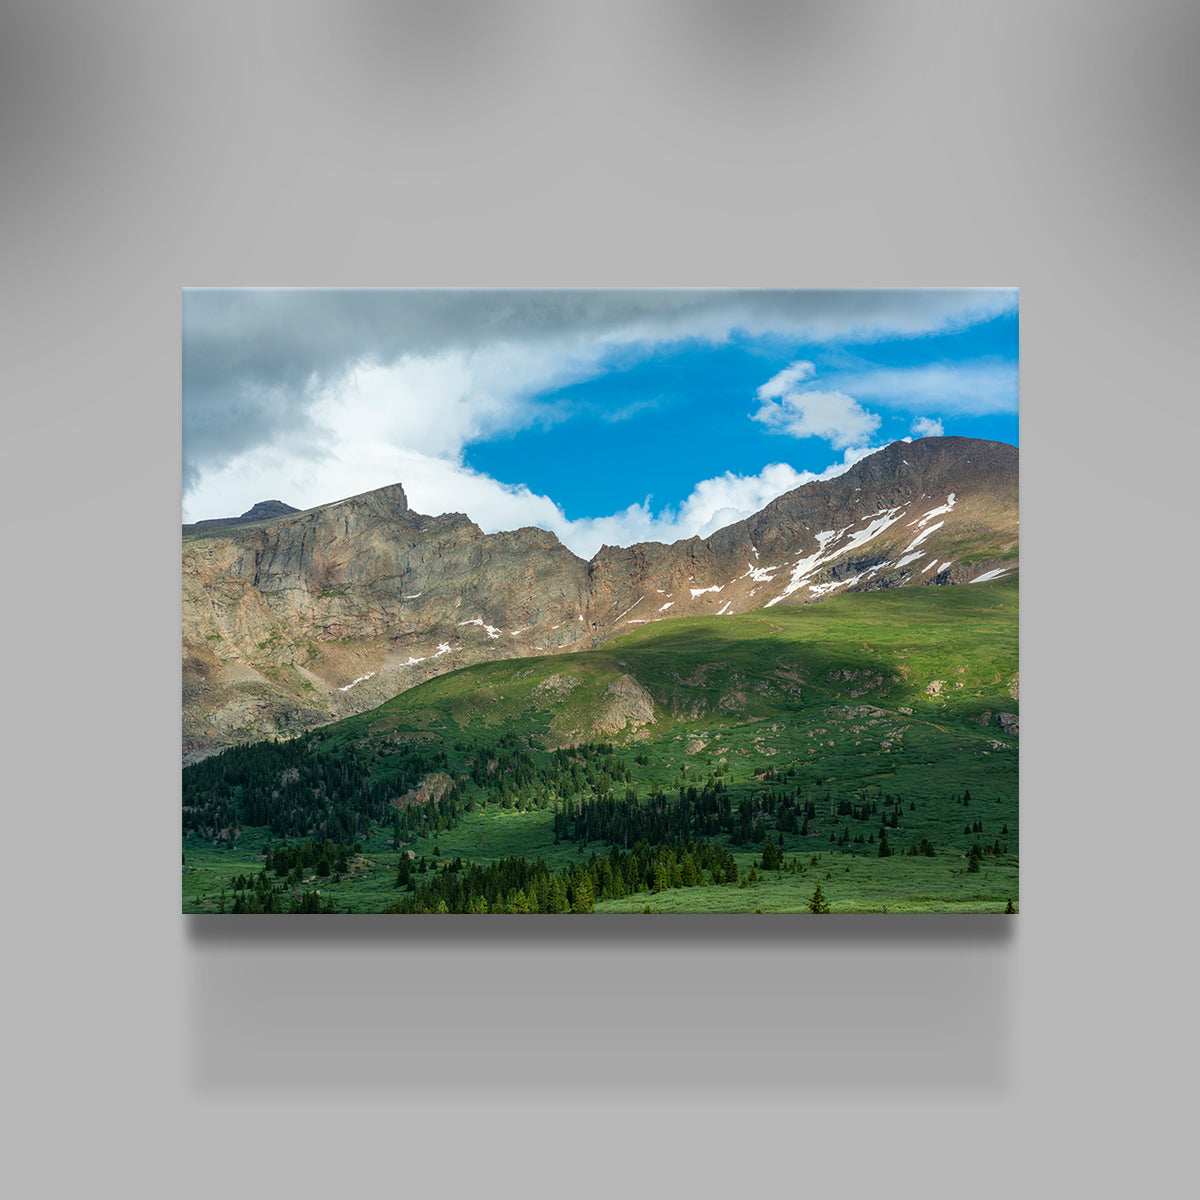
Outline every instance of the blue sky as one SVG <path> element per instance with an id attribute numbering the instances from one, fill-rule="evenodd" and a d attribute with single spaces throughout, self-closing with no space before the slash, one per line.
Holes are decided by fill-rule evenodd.
<path id="1" fill-rule="evenodd" d="M 418 512 L 464 511 L 487 532 L 533 524 L 550 529 L 583 558 L 608 544 L 706 535 L 809 480 L 836 475 L 869 453 L 899 438 L 953 434 L 1018 443 L 1018 319 L 1016 290 L 960 289 L 854 291 L 616 290 L 202 290 L 184 292 L 184 519 L 237 515 L 261 499 L 281 499 L 302 509 L 400 481 Z"/>
<path id="2" fill-rule="evenodd" d="M 614 355 L 600 375 L 541 397 L 548 410 L 544 422 L 467 448 L 465 461 L 477 471 L 554 497 L 569 519 L 581 519 L 650 499 L 653 508 L 679 508 L 699 480 L 728 472 L 751 476 L 771 462 L 783 461 L 800 471 L 823 472 L 831 463 L 829 438 L 789 434 L 785 423 L 753 419 L 762 407 L 758 387 L 796 362 L 812 362 L 813 370 L 796 395 L 828 390 L 848 394 L 881 420 L 868 444 L 879 446 L 914 434 L 913 423 L 919 416 L 940 424 L 944 433 L 1018 443 L 1016 376 L 1018 321 L 1015 312 L 949 334 L 888 340 L 864 347 L 734 335 L 722 346 L 692 341 Z M 980 373 L 968 405 L 947 394 L 930 395 L 928 368 L 933 365 L 945 372 L 945 388 L 953 388 L 970 368 Z M 980 403 L 980 383 L 993 384 L 995 404 Z M 904 375 L 913 375 L 911 390 L 903 394 Z"/>

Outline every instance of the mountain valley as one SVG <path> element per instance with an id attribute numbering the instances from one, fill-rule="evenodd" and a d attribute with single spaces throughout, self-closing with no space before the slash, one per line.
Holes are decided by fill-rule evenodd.
<path id="1" fill-rule="evenodd" d="M 934 437 L 889 445 L 830 481 L 808 483 L 706 538 L 601 550 L 587 563 L 539 528 L 486 535 L 463 514 L 414 514 L 400 484 L 302 512 L 267 501 L 240 517 L 184 528 L 183 911 L 192 913 L 1015 912 L 1018 889 L 1019 714 L 1017 449 L 1000 443 Z"/>

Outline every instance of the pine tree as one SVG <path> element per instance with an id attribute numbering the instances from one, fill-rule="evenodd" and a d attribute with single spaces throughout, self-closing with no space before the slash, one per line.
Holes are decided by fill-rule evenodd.
<path id="1" fill-rule="evenodd" d="M 569 909 L 567 890 L 565 882 L 560 875 L 556 875 L 551 881 L 548 892 L 547 909 L 550 913 L 566 913 Z"/>
<path id="2" fill-rule="evenodd" d="M 820 883 L 818 882 L 816 889 L 808 903 L 808 909 L 811 913 L 818 914 L 826 914 L 830 912 L 830 907 L 823 894 Z"/>
<path id="3" fill-rule="evenodd" d="M 576 885 L 574 902 L 572 906 L 572 913 L 590 913 L 594 906 L 594 892 L 590 873 L 584 872 Z"/>

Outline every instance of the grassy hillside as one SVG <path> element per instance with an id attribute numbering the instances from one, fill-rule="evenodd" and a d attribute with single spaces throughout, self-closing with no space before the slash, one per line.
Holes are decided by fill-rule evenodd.
<path id="1" fill-rule="evenodd" d="M 255 895 L 277 888 L 275 904 L 373 912 L 404 904 L 475 903 L 486 893 L 490 912 L 532 902 L 609 911 L 805 911 L 819 882 L 832 911 L 1000 911 L 1017 898 L 1017 582 L 901 589 L 841 596 L 810 607 L 650 623 L 592 652 L 477 665 L 432 680 L 372 710 L 286 744 L 218 756 L 185 770 L 184 911 L 215 911 Z M 264 852 L 308 846 L 312 862 L 264 871 Z"/>

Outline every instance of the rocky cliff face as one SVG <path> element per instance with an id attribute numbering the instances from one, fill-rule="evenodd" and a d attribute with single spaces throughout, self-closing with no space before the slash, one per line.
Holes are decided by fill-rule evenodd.
<path id="1" fill-rule="evenodd" d="M 438 673 L 484 660 L 585 649 L 644 622 L 810 602 L 844 591 L 916 584 L 950 584 L 1003 576 L 1017 568 L 1017 450 L 999 443 L 944 437 L 891 445 L 832 481 L 806 485 L 706 539 L 603 549 L 587 564 L 547 532 L 534 527 L 486 536 L 462 513 L 430 517 L 413 513 L 399 484 L 302 513 L 270 501 L 235 520 L 186 527 L 183 548 L 183 724 L 185 761 L 235 741 L 288 733 L 368 708 Z"/>

